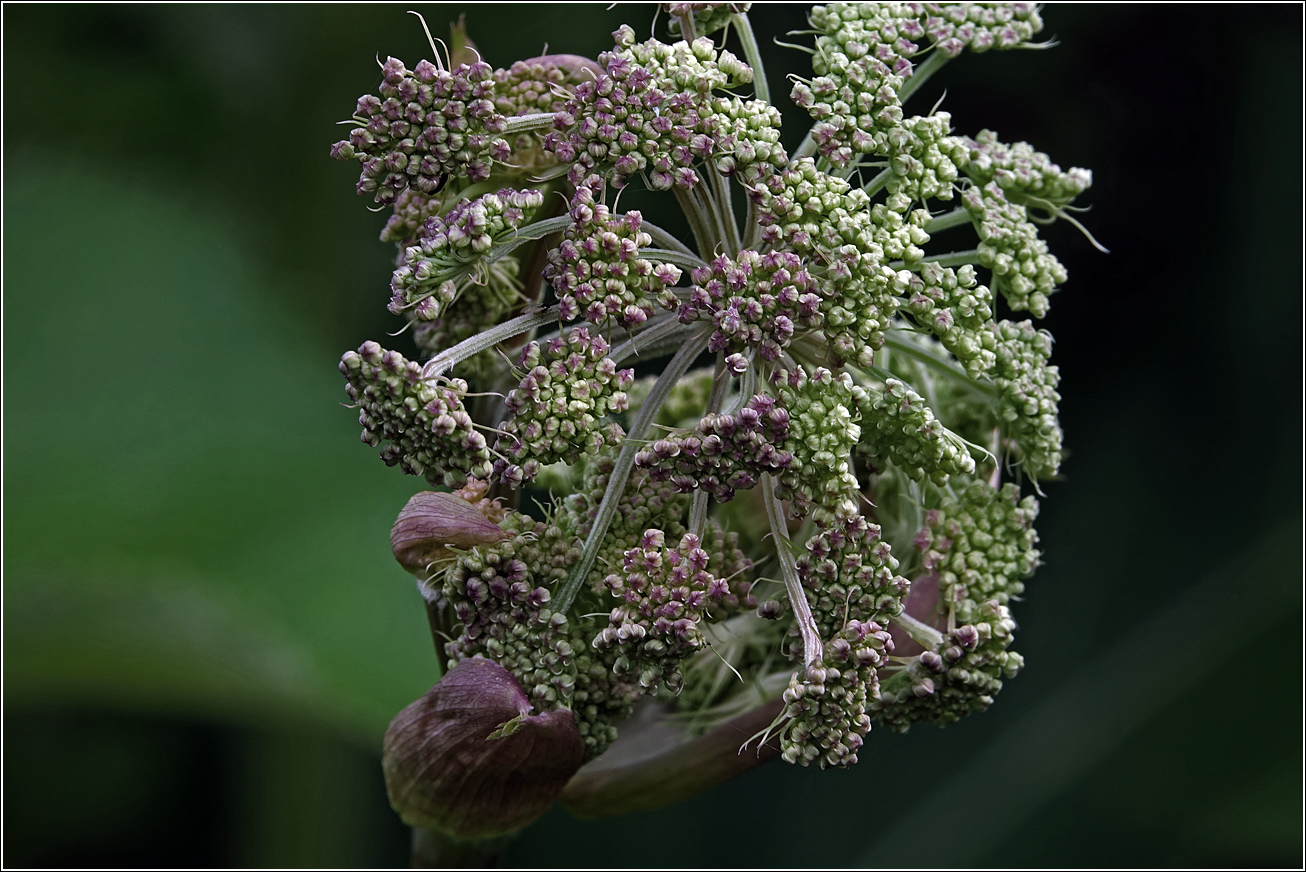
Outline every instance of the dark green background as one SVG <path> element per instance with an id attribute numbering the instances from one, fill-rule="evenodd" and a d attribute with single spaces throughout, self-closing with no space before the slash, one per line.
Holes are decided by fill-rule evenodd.
<path id="1" fill-rule="evenodd" d="M 427 53 L 418 23 L 400 7 L 4 6 L 4 863 L 8 865 L 402 865 L 408 837 L 387 806 L 375 752 L 388 717 L 431 685 L 437 673 L 417 596 L 387 550 L 388 524 L 419 483 L 383 466 L 359 441 L 334 365 L 342 351 L 400 326 L 384 310 L 391 249 L 375 240 L 384 218 L 351 192 L 356 171 L 326 156 L 357 96 L 377 84 L 376 54 L 414 61 Z M 555 808 L 507 850 L 512 866 L 1301 865 L 1302 859 L 1301 7 L 1052 7 L 1044 10 L 1054 50 L 963 57 L 934 78 L 910 107 L 922 112 L 944 92 L 958 131 L 992 128 L 1096 173 L 1086 223 L 1113 253 L 1102 256 L 1065 224 L 1048 235 L 1072 276 L 1044 324 L 1056 335 L 1069 454 L 1064 481 L 1049 485 L 1040 523 L 1046 562 L 1015 612 L 1029 666 L 988 713 L 948 729 L 872 734 L 855 770 L 830 773 L 772 764 L 675 808 L 609 821 L 582 823 Z M 549 49 L 596 55 L 622 20 L 647 35 L 651 8 L 468 6 L 469 31 L 496 66 Z M 801 7 L 756 8 L 774 92 L 806 59 L 769 41 L 803 23 Z M 420 7 L 438 33 L 459 8 Z M 786 114 L 791 148 L 805 128 Z"/>

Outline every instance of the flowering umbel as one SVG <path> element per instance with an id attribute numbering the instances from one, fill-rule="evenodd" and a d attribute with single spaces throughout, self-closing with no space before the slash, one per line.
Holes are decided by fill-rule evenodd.
<path id="1" fill-rule="evenodd" d="M 622 26 L 597 60 L 551 54 L 495 69 L 482 60 L 385 61 L 378 95 L 359 99 L 352 133 L 331 154 L 361 163 L 357 189 L 394 211 L 381 237 L 400 245 L 389 308 L 413 328 L 417 348 L 405 355 L 368 341 L 340 361 L 367 442 L 389 463 L 447 490 L 414 495 L 392 529 L 394 556 L 418 581 L 446 671 L 432 690 L 394 719 L 384 758 L 392 802 L 407 822 L 462 838 L 493 837 L 525 826 L 559 796 L 580 814 L 606 814 L 673 801 L 754 764 L 712 762 L 745 724 L 753 759 L 850 767 L 876 722 L 892 729 L 950 721 L 986 707 L 1024 661 L 1012 648 L 1017 602 L 1038 563 L 1035 492 L 1056 475 L 1063 454 L 1051 336 L 1017 314 L 1042 319 L 1067 273 L 1040 237 L 1038 224 L 1061 218 L 1092 181 L 1087 169 L 1064 170 L 1025 143 L 1002 143 L 994 132 L 955 133 L 948 112 L 909 113 L 908 102 L 937 68 L 963 54 L 1030 47 L 1043 22 L 1033 4 L 838 3 L 812 8 L 811 78 L 794 74 L 791 98 L 814 122 L 795 151 L 787 153 L 745 4 L 670 3 L 668 43 Z M 625 187 L 661 192 L 683 209 L 689 233 L 683 240 L 619 201 Z M 636 765 L 609 748 L 667 717 L 680 726 L 679 742 Z M 970 227 L 971 247 L 941 251 L 935 235 Z"/>

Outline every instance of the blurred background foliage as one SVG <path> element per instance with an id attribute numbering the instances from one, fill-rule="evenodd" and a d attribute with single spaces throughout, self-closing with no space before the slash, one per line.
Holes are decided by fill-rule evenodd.
<path id="1" fill-rule="evenodd" d="M 4 863 L 8 865 L 404 865 L 408 833 L 387 807 L 377 756 L 387 720 L 437 678 L 420 601 L 388 553 L 387 527 L 417 482 L 381 465 L 359 441 L 335 365 L 342 351 L 400 326 L 384 309 L 392 249 L 375 240 L 384 220 L 351 192 L 356 171 L 326 157 L 357 97 L 377 84 L 376 54 L 414 61 L 428 53 L 418 22 L 397 6 L 4 6 Z M 1101 256 L 1063 223 L 1048 232 L 1072 278 L 1044 324 L 1056 335 L 1069 454 L 1063 482 L 1050 484 L 1039 523 L 1046 562 L 1016 612 L 1028 666 L 989 713 L 944 730 L 875 731 L 855 770 L 825 773 L 772 764 L 673 809 L 584 823 L 555 808 L 509 847 L 506 865 L 777 866 L 1298 866 L 1302 861 L 1301 7 L 1052 7 L 1044 12 L 1055 50 L 964 58 L 947 66 L 911 104 L 919 113 L 943 95 L 959 131 L 989 127 L 1096 173 L 1086 223 L 1113 253 Z M 495 66 L 550 50 L 597 55 L 623 20 L 647 34 L 652 7 L 468 5 L 469 32 Z M 775 92 L 806 60 L 770 40 L 804 24 L 802 7 L 783 5 L 754 10 Z M 461 7 L 419 6 L 437 32 Z M 788 111 L 790 147 L 806 128 Z"/>

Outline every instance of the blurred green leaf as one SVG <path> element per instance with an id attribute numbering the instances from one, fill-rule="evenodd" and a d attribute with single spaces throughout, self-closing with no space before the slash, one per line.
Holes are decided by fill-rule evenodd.
<path id="1" fill-rule="evenodd" d="M 5 696 L 7 705 L 72 703 L 153 708 L 248 719 L 307 718 L 375 745 L 391 715 L 433 683 L 438 673 L 422 610 L 408 578 L 389 556 L 387 526 L 419 482 L 380 465 L 373 450 L 359 444 L 331 350 L 314 348 L 295 326 L 295 313 L 270 309 L 266 291 L 220 222 L 160 193 L 134 190 L 71 163 L 11 156 L 6 162 L 5 363 Z"/>

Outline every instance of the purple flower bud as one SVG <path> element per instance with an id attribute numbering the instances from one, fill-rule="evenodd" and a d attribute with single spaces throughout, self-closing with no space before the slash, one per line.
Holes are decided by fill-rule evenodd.
<path id="1" fill-rule="evenodd" d="M 434 828 L 463 839 L 494 837 L 517 831 L 546 812 L 585 758 L 585 745 L 568 708 L 535 715 L 519 682 L 502 666 L 480 657 L 461 661 L 426 694 L 397 715 L 385 735 L 383 765 L 391 804 L 409 826 Z"/>

